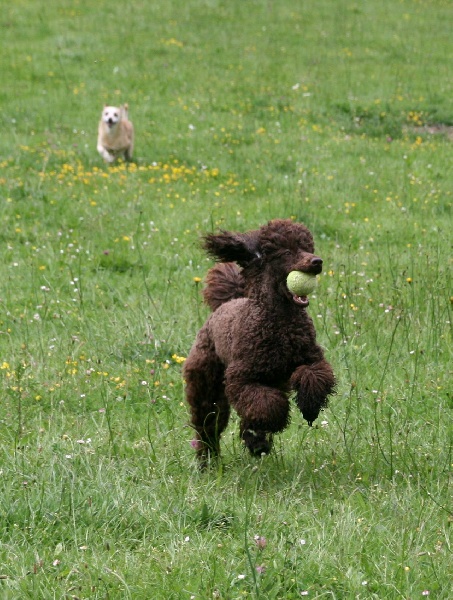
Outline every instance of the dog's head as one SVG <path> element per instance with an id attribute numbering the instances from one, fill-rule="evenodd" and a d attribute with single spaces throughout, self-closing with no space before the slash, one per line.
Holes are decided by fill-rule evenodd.
<path id="1" fill-rule="evenodd" d="M 313 275 L 319 274 L 322 270 L 322 259 L 314 254 L 314 241 L 311 233 L 305 225 L 288 220 L 276 219 L 259 229 L 242 234 L 224 231 L 218 235 L 211 234 L 204 237 L 204 246 L 210 255 L 222 262 L 235 262 L 241 266 L 246 288 L 246 296 L 269 294 L 270 296 L 276 293 L 292 302 L 304 307 L 308 306 L 308 300 L 307 296 L 300 297 L 293 294 L 287 287 L 286 281 L 290 271 L 299 271 Z"/>
<path id="2" fill-rule="evenodd" d="M 101 119 L 107 126 L 110 129 L 116 125 L 126 115 L 127 117 L 127 105 L 119 107 L 109 106 L 105 105 L 103 109 Z"/>

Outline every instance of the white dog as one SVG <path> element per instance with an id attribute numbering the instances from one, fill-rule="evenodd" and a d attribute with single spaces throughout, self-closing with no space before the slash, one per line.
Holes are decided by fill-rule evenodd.
<path id="1" fill-rule="evenodd" d="M 117 157 L 122 157 L 129 162 L 132 158 L 134 140 L 134 131 L 132 123 L 128 118 L 128 103 L 118 107 L 105 105 L 99 122 L 98 133 L 97 150 L 107 163 L 113 163 Z"/>

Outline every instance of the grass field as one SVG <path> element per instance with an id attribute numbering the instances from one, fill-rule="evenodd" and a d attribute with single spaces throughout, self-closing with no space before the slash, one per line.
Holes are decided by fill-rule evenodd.
<path id="1" fill-rule="evenodd" d="M 1 263 L 0 272 L 0 599 L 282 599 L 443 599 L 452 598 L 452 285 L 453 103 L 451 4 L 448 0 L 304 0 L 166 0 L 162 2 L 15 1 L 2 9 L 0 180 Z M 276 217 L 293 218 L 309 225 L 325 266 L 319 289 L 309 306 L 320 340 L 339 380 L 338 392 L 311 430 L 293 406 L 291 426 L 277 439 L 272 455 L 253 461 L 242 448 L 234 418 L 222 441 L 222 461 L 203 474 L 197 470 L 180 369 L 207 311 L 199 299 L 202 280 L 211 263 L 198 247 L 200 234 L 220 228 L 245 231 Z M 137 136 L 134 163 L 106 166 L 96 151 L 97 122 L 104 103 L 117 105 L 128 101 Z"/>

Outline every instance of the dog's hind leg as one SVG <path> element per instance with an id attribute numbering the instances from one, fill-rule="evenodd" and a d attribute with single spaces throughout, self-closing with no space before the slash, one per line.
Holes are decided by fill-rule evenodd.
<path id="1" fill-rule="evenodd" d="M 126 162 L 130 162 L 132 161 L 133 149 L 133 142 L 131 142 L 130 146 L 126 149 L 124 153 L 124 157 Z"/>
<path id="2" fill-rule="evenodd" d="M 251 454 L 257 456 L 269 453 L 272 447 L 272 438 L 273 434 L 283 430 L 289 424 L 289 402 L 286 393 L 276 388 L 250 382 L 238 376 L 233 369 L 227 369 L 226 393 L 241 419 L 240 430 L 241 437 Z"/>
<path id="3" fill-rule="evenodd" d="M 202 466 L 206 464 L 210 458 L 220 454 L 220 437 L 228 423 L 230 411 L 223 387 L 223 370 L 219 365 L 215 366 L 206 363 L 195 368 L 189 363 L 185 369 L 186 391 L 186 399 L 190 406 L 191 416 L 191 423 L 196 433 L 195 447 Z"/>
<path id="4" fill-rule="evenodd" d="M 220 450 L 220 436 L 228 424 L 230 409 L 224 390 L 224 370 L 223 366 L 215 354 L 198 339 L 184 366 L 184 376 L 186 384 L 186 399 L 190 406 L 191 416 L 191 423 L 196 433 L 196 439 L 195 443 L 198 456 L 201 466 L 205 467 L 211 457 L 219 456 Z"/>

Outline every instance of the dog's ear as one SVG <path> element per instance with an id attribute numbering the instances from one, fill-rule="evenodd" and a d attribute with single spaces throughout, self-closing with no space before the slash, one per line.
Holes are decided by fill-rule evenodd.
<path id="1" fill-rule="evenodd" d="M 208 253 L 214 258 L 222 262 L 235 262 L 244 268 L 253 261 L 261 257 L 258 247 L 258 232 L 249 232 L 244 234 L 240 234 L 223 231 L 219 234 L 209 234 L 203 237 L 203 246 Z"/>

